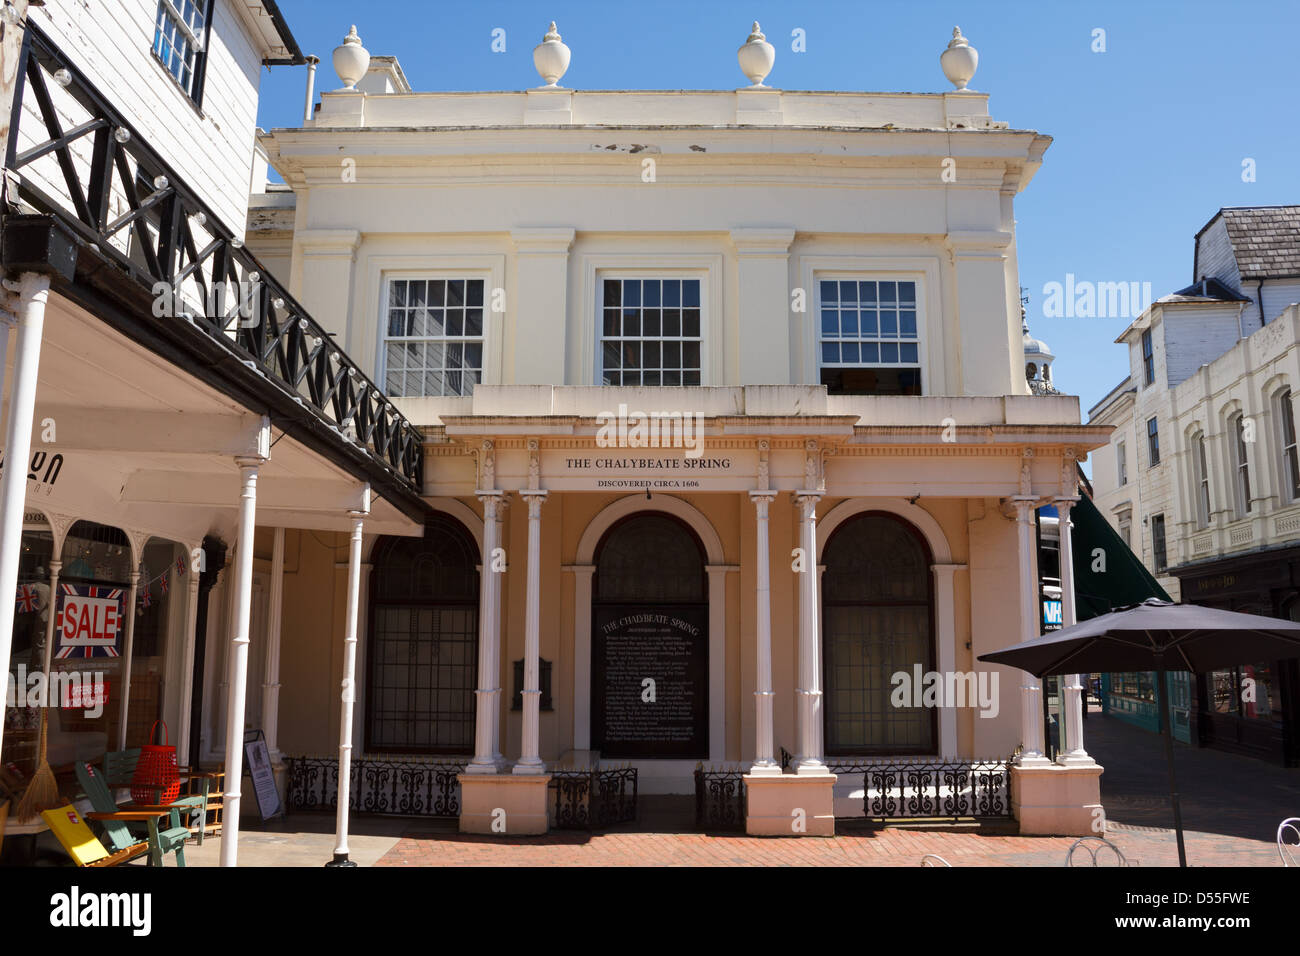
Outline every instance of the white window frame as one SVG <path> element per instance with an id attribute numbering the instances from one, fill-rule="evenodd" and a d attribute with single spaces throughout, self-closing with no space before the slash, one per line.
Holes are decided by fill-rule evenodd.
<path id="1" fill-rule="evenodd" d="M 1126 443 L 1123 439 L 1116 443 L 1116 453 L 1117 475 L 1118 487 L 1123 487 L 1127 485 L 1128 479 L 1126 453 Z"/>
<path id="2" fill-rule="evenodd" d="M 700 347 L 699 366 L 699 383 L 688 387 L 698 387 L 708 384 L 708 345 L 709 331 L 706 304 L 708 296 L 708 276 L 692 270 L 626 269 L 606 268 L 597 270 L 595 274 L 595 286 L 592 291 L 595 313 L 594 340 L 594 384 L 604 387 L 604 347 L 606 339 L 604 331 L 604 285 L 606 281 L 665 280 L 678 280 L 698 282 L 700 291 L 700 325 L 698 338 L 661 339 L 661 341 L 698 341 Z M 673 387 L 661 385 L 644 385 L 622 386 L 654 388 Z M 648 340 L 643 337 L 639 340 L 644 344 Z M 618 341 L 630 341 L 619 337 Z"/>
<path id="3" fill-rule="evenodd" d="M 178 8 L 174 0 L 159 0 L 154 20 L 155 30 L 150 49 L 155 59 L 167 74 L 196 105 L 200 102 L 203 87 L 202 75 L 206 68 L 206 35 L 209 31 L 215 5 L 211 0 L 192 0 L 193 5 L 202 17 L 201 33 L 197 33 Z M 163 59 L 158 50 L 159 37 L 161 30 L 161 20 L 164 16 L 183 35 L 188 47 L 188 60 L 189 84 L 182 82 L 172 70 L 169 61 Z M 177 55 L 174 46 L 168 41 L 173 56 Z"/>
<path id="4" fill-rule="evenodd" d="M 1204 431 L 1197 431 L 1193 436 L 1192 442 L 1193 454 L 1193 477 L 1195 484 L 1196 522 L 1198 529 L 1205 529 L 1209 524 L 1211 509 L 1208 466 L 1207 444 Z"/>
<path id="5" fill-rule="evenodd" d="M 477 270 L 452 270 L 384 271 L 380 273 L 381 300 L 378 327 L 378 341 L 376 363 L 377 373 L 376 382 L 385 395 L 392 399 L 424 399 L 470 398 L 472 391 L 437 395 L 398 394 L 389 391 L 387 383 L 387 345 L 398 342 L 441 342 L 449 344 L 470 342 L 477 338 L 482 350 L 478 385 L 488 381 L 490 362 L 489 351 L 492 327 L 491 305 L 494 285 L 490 274 Z M 438 281 L 461 280 L 482 282 L 484 287 L 482 331 L 479 336 L 405 337 L 390 337 L 388 333 L 390 298 L 393 281 L 411 281 Z"/>
<path id="6" fill-rule="evenodd" d="M 1295 462 L 1300 471 L 1300 446 L 1297 442 L 1295 419 L 1294 394 L 1290 388 L 1284 388 L 1275 393 L 1274 400 L 1277 410 L 1277 440 L 1281 453 L 1279 457 L 1281 497 L 1284 504 L 1294 504 L 1300 501 L 1300 490 L 1292 479 L 1291 461 Z M 1290 435 L 1287 434 L 1288 419 L 1290 424 Z"/>
<path id="7" fill-rule="evenodd" d="M 1244 438 L 1244 414 L 1238 410 L 1228 418 L 1229 432 L 1228 439 L 1232 448 L 1233 483 L 1234 487 L 1236 518 L 1244 518 L 1251 512 L 1250 489 L 1249 459 Z"/>
<path id="8" fill-rule="evenodd" d="M 1159 466 L 1163 458 L 1160 446 L 1159 415 L 1149 417 L 1146 421 L 1146 431 L 1148 460 L 1147 465 L 1148 469 Z M 1152 431 L 1152 423 L 1155 423 L 1155 427 Z"/>
<path id="9" fill-rule="evenodd" d="M 808 307 L 812 317 L 810 323 L 813 335 L 814 384 L 821 382 L 821 375 L 824 368 L 851 369 L 855 368 L 916 369 L 920 376 L 920 395 L 929 394 L 929 367 L 925 334 L 925 278 L 916 274 L 886 271 L 828 270 L 814 272 L 812 288 L 808 290 Z M 821 282 L 908 282 L 914 284 L 915 292 L 917 362 L 913 363 L 861 362 L 853 364 L 824 364 L 822 346 L 824 341 L 822 331 L 822 317 Z M 905 341 L 899 337 L 900 348 Z"/>

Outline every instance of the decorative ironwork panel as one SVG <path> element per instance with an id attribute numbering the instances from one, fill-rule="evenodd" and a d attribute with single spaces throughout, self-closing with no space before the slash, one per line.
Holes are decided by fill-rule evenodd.
<path id="1" fill-rule="evenodd" d="M 863 815 L 872 820 L 936 818 L 1007 818 L 1011 815 L 1010 792 L 1010 770 L 1014 760 L 1005 758 L 984 760 L 928 760 L 868 759 L 853 761 L 831 761 L 829 771 L 838 775 L 863 774 Z"/>
<path id="2" fill-rule="evenodd" d="M 740 768 L 706 768 L 701 763 L 695 770 L 696 827 L 700 830 L 745 830 L 745 797 L 744 770 Z"/>
<path id="3" fill-rule="evenodd" d="M 18 176 L 19 197 L 43 213 L 53 215 L 87 244 L 153 293 L 155 319 L 188 323 L 228 350 L 238 361 L 283 391 L 347 443 L 353 445 L 401 483 L 418 492 L 422 486 L 422 437 L 347 354 L 245 247 L 240 239 L 36 25 L 30 23 L 4 165 Z"/>
<path id="4" fill-rule="evenodd" d="M 464 771 L 467 762 L 453 758 L 407 761 L 360 758 L 351 763 L 349 805 L 353 812 L 401 816 L 458 817 L 460 810 L 460 788 L 457 776 Z M 331 810 L 337 808 L 338 758 L 289 757 L 288 765 L 287 806 L 289 810 Z"/>
<path id="5" fill-rule="evenodd" d="M 635 820 L 637 809 L 637 769 L 630 767 L 583 770 L 552 770 L 549 787 L 554 793 L 553 825 L 558 829 L 590 830 L 610 827 Z"/>

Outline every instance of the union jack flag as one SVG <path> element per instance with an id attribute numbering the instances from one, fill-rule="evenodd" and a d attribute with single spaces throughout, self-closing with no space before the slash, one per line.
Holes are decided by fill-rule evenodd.
<path id="1" fill-rule="evenodd" d="M 151 597 L 151 588 L 147 585 L 141 596 L 142 607 L 146 608 L 150 607 L 152 602 Z"/>
<path id="2" fill-rule="evenodd" d="M 40 609 L 39 595 L 33 584 L 19 584 L 17 588 L 16 601 L 18 611 L 25 612 L 32 612 Z"/>
<path id="3" fill-rule="evenodd" d="M 177 558 L 176 564 L 176 568 L 178 576 L 184 576 L 186 572 L 185 561 L 184 556 Z"/>
<path id="4" fill-rule="evenodd" d="M 160 579 L 160 585 L 162 593 L 164 594 L 168 593 L 169 585 L 167 576 L 164 572 Z"/>
<path id="5" fill-rule="evenodd" d="M 56 638 L 61 645 L 55 657 L 60 660 L 78 656 L 88 658 L 100 656 L 120 657 L 115 639 L 113 643 L 106 642 L 91 644 L 79 640 L 75 643 L 65 643 L 68 639 L 65 633 L 65 622 L 59 621 L 56 627 Z M 116 601 L 120 622 L 121 604 L 124 593 L 123 589 L 95 586 L 60 584 L 64 603 L 70 597 L 85 597 Z M 63 611 L 60 607 L 58 616 L 62 617 Z"/>

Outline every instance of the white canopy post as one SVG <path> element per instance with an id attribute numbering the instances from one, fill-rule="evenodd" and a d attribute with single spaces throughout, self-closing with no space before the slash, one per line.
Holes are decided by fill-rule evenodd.
<path id="1" fill-rule="evenodd" d="M 336 828 L 336 842 L 332 860 L 325 865 L 329 867 L 355 867 L 356 863 L 349 859 L 348 837 L 353 711 L 356 697 L 355 688 L 355 675 L 362 544 L 364 519 L 370 509 L 370 484 L 363 484 L 361 491 L 361 500 L 357 508 L 349 512 L 353 522 L 349 552 L 347 604 L 344 645 L 344 670 L 342 682 Z"/>
<path id="2" fill-rule="evenodd" d="M 233 868 L 237 861 L 240 802 L 243 764 L 242 756 L 252 589 L 252 577 L 258 467 L 270 458 L 270 423 L 264 418 L 254 437 L 255 450 L 235 458 L 241 477 L 241 490 L 238 533 L 236 542 L 233 635 L 231 640 L 228 673 L 224 779 L 227 787 L 224 794 L 220 866 Z"/>
<path id="3" fill-rule="evenodd" d="M 8 466 L 0 470 L 0 595 L 16 593 L 23 526 L 27 477 L 45 308 L 49 292 L 49 276 L 27 271 L 15 284 L 6 279 L 5 288 L 17 293 L 16 311 L 17 323 L 13 380 L 10 397 L 9 414 L 5 429 L 4 460 Z M 11 609 L 9 613 L 0 613 L 0 674 L 7 683 L 10 669 L 14 616 Z M 0 732 L 0 748 L 4 738 Z"/>

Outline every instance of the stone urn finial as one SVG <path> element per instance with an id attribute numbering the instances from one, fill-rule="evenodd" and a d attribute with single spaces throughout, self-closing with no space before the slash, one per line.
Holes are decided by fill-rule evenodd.
<path id="1" fill-rule="evenodd" d="M 752 30 L 745 44 L 738 49 L 738 62 L 743 74 L 750 80 L 753 87 L 764 87 L 764 80 L 773 68 L 775 57 L 774 47 L 767 42 L 758 21 L 754 21 Z"/>
<path id="2" fill-rule="evenodd" d="M 356 83 L 366 74 L 370 61 L 370 54 L 363 46 L 355 25 L 352 25 L 349 33 L 344 39 L 341 45 L 334 49 L 332 58 L 333 66 L 343 84 L 343 90 L 355 90 Z"/>
<path id="3" fill-rule="evenodd" d="M 962 34 L 959 27 L 955 26 L 953 30 L 953 36 L 946 49 L 941 55 L 941 66 L 947 78 L 959 92 L 966 91 L 967 85 L 975 73 L 978 63 L 978 53 Z"/>
<path id="4" fill-rule="evenodd" d="M 551 21 L 542 43 L 534 48 L 533 57 L 536 70 L 546 83 L 544 88 L 557 88 L 559 80 L 568 69 L 571 55 L 569 48 L 563 43 L 554 21 Z"/>

